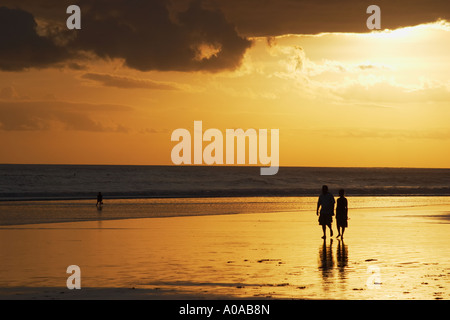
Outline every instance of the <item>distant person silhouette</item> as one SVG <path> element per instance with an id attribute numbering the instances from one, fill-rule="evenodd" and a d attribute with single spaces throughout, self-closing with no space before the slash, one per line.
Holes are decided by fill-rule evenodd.
<path id="1" fill-rule="evenodd" d="M 317 207 L 316 215 L 319 215 L 319 220 L 318 218 L 319 223 L 322 227 L 323 233 L 323 239 L 327 238 L 326 237 L 326 226 L 328 226 L 330 230 L 330 237 L 334 236 L 333 235 L 332 226 L 332 218 L 334 214 L 334 207 L 335 201 L 333 195 L 328 191 L 328 187 L 324 184 L 322 187 L 322 193 L 319 197 Z M 319 213 L 319 207 L 320 209 L 320 216 Z"/>
<path id="2" fill-rule="evenodd" d="M 97 201 L 96 206 L 102 205 L 103 203 L 103 197 L 100 191 L 97 196 Z"/>
<path id="3" fill-rule="evenodd" d="M 345 195 L 345 190 L 340 188 L 339 192 L 339 196 L 341 196 L 337 199 L 336 212 L 336 220 L 338 233 L 337 237 L 341 236 L 342 239 L 344 234 L 345 229 L 348 225 L 348 202 L 344 195 Z M 342 233 L 341 231 L 342 228 Z"/>

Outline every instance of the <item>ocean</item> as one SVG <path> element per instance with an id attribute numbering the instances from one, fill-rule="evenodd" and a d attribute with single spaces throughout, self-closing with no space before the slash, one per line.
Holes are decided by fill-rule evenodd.
<path id="1" fill-rule="evenodd" d="M 349 168 L 327 168 L 281 167 L 276 176 L 259 176 L 259 167 L 164 166 L 69 165 L 0 165 L 0 225 L 12 225 L 97 220 L 228 214 L 273 212 L 307 212 L 314 216 L 317 198 L 324 183 L 336 198 L 339 188 L 345 188 L 350 209 L 364 208 L 403 207 L 450 204 L 450 169 Z M 97 192 L 103 192 L 104 207 L 95 208 Z"/>
<path id="2" fill-rule="evenodd" d="M 13 165 L 5 164 L 0 166 L 0 200 L 27 200 L 92 199 L 100 192 L 108 199 L 201 197 L 245 197 L 314 196 L 320 193 L 321 187 L 325 183 L 336 196 L 339 188 L 344 188 L 347 195 L 356 196 L 450 196 L 450 169 L 381 168 L 325 168 L 303 167 L 281 167 L 278 173 L 272 176 L 260 176 L 260 167 L 190 166 L 143 166 L 109 165 Z"/>

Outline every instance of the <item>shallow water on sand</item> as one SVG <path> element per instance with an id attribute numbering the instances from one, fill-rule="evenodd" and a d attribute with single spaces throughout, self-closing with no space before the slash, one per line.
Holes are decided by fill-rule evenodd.
<path id="1" fill-rule="evenodd" d="M 41 201 L 0 201 L 0 225 L 10 225 L 44 223 L 120 219 L 207 215 L 249 213 L 284 212 L 315 212 L 318 197 L 225 197 L 223 198 L 172 198 L 150 199 L 105 199 L 104 204 L 100 209 L 95 206 L 96 200 L 63 200 Z M 371 208 L 390 208 L 441 205 L 450 205 L 450 197 L 400 196 L 350 197 L 350 209 Z"/>
<path id="2" fill-rule="evenodd" d="M 334 238 L 321 239 L 322 233 L 314 212 L 276 212 L 141 219 L 113 220 L 6 226 L 0 227 L 0 287 L 66 287 L 66 267 L 75 264 L 81 267 L 82 288 L 128 288 L 147 289 L 159 296 L 185 294 L 210 298 L 221 296 L 241 298 L 256 297 L 307 299 L 450 299 L 450 250 L 448 243 L 450 206 L 443 204 L 428 205 L 407 206 L 394 208 L 380 207 L 352 209 L 344 241 Z"/>

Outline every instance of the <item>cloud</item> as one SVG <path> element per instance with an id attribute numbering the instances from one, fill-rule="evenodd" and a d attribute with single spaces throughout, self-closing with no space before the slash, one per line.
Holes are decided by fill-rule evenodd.
<path id="1" fill-rule="evenodd" d="M 101 84 L 105 86 L 128 89 L 132 88 L 143 89 L 174 90 L 177 90 L 178 88 L 175 84 L 165 83 L 155 81 L 151 80 L 137 79 L 128 77 L 96 73 L 86 73 L 81 78 L 91 80 Z"/>
<path id="2" fill-rule="evenodd" d="M 237 68 L 240 64 L 244 53 L 251 45 L 251 41 L 238 35 L 234 26 L 227 21 L 221 11 L 217 9 L 204 9 L 199 1 L 195 1 L 184 11 L 178 13 L 172 18 L 166 1 L 110 1 L 102 0 L 94 3 L 83 1 L 79 4 L 83 7 L 83 26 L 71 46 L 78 49 L 91 51 L 103 58 L 114 58 L 123 59 L 126 66 L 142 71 L 156 70 L 169 71 L 217 71 Z M 213 48 L 213 54 L 203 55 L 205 48 Z"/>
<path id="3" fill-rule="evenodd" d="M 394 81 L 382 78 L 373 78 L 365 79 L 361 76 L 359 79 L 345 83 L 340 87 L 336 87 L 330 90 L 337 96 L 342 97 L 345 101 L 358 103 L 359 102 L 367 102 L 384 104 L 385 103 L 416 103 L 439 102 L 447 102 L 450 98 L 450 88 L 445 83 L 437 82 L 427 82 L 419 86 L 408 86 L 400 84 Z"/>
<path id="4" fill-rule="evenodd" d="M 82 29 L 70 31 L 61 26 L 61 15 L 66 19 L 65 10 L 60 13 L 59 23 L 52 23 L 56 18 L 54 9 L 50 9 L 52 4 L 61 8 L 54 0 L 47 0 L 39 7 L 29 1 L 24 1 L 19 4 L 25 10 L 2 7 L 0 13 L 0 37 L 1 43 L 0 70 L 18 71 L 32 67 L 46 67 L 71 59 L 91 59 L 92 53 L 103 59 L 120 59 L 128 67 L 142 71 L 158 70 L 163 71 L 203 71 L 216 72 L 224 70 L 233 70 L 239 67 L 246 50 L 251 47 L 252 42 L 238 34 L 234 25 L 228 22 L 219 8 L 205 8 L 200 1 L 192 1 L 186 9 L 174 11 L 170 9 L 170 1 L 166 0 L 143 1 L 139 0 L 99 0 L 95 1 L 79 0 L 78 4 L 82 11 Z M 34 11 L 41 16 L 35 18 L 26 8 Z M 35 21 L 41 21 L 40 29 Z M 47 13 L 42 7 L 49 8 Z"/>
<path id="5" fill-rule="evenodd" d="M 146 128 L 139 130 L 138 133 L 145 134 L 169 134 L 173 131 L 171 129 L 165 128 L 160 129 L 150 128 Z"/>
<path id="6" fill-rule="evenodd" d="M 89 131 L 92 132 L 125 132 L 129 129 L 119 124 L 109 123 L 105 119 L 104 114 L 130 111 L 130 107 L 118 105 L 107 105 L 83 103 L 77 103 L 58 101 L 0 101 L 0 130 L 9 131 L 29 131 L 50 130 L 54 129 L 59 130 Z M 95 117 L 105 121 L 99 121 L 93 119 Z"/>
<path id="7" fill-rule="evenodd" d="M 21 9 L 0 8 L 0 70 L 17 71 L 29 68 L 60 67 L 67 66 L 77 70 L 94 57 L 105 59 L 119 59 L 128 67 L 142 71 L 201 71 L 216 72 L 236 69 L 241 66 L 245 54 L 252 45 L 252 39 L 256 37 L 270 37 L 289 34 L 317 34 L 331 32 L 369 32 L 365 24 L 367 17 L 366 9 L 372 2 L 365 1 L 344 0 L 340 1 L 328 0 L 319 1 L 267 0 L 263 2 L 256 0 L 154 0 L 150 1 L 134 0 L 99 0 L 93 1 L 81 0 L 77 2 L 82 11 L 82 30 L 69 30 L 65 29 L 66 9 L 71 1 L 45 0 L 37 2 L 33 0 L 2 0 L 3 5 Z M 376 3 L 382 8 L 382 28 L 393 29 L 445 19 L 450 20 L 450 2 L 446 0 L 422 0 L 406 1 L 381 0 Z"/>
<path id="8" fill-rule="evenodd" d="M 69 52 L 64 48 L 57 46 L 52 40 L 37 33 L 37 24 L 31 13 L 18 9 L 12 9 L 5 7 L 0 7 L 0 70 L 9 71 L 20 71 L 29 67 L 41 68 L 48 67 L 69 58 L 70 56 Z"/>
<path id="9" fill-rule="evenodd" d="M 82 71 L 82 70 L 86 70 L 88 68 L 84 65 L 82 65 L 78 63 L 74 62 L 71 62 L 67 64 L 67 67 L 73 70 Z"/>
<path id="10" fill-rule="evenodd" d="M 379 139 L 420 140 L 450 140 L 450 130 L 447 128 L 413 129 L 380 128 L 370 127 L 338 127 L 333 129 L 327 128 L 289 128 L 286 133 L 297 136 L 301 135 L 302 136 L 308 135 L 321 136 L 328 138 L 341 139 Z"/>
<path id="11" fill-rule="evenodd" d="M 289 34 L 315 34 L 327 32 L 370 32 L 366 26 L 366 21 L 369 16 L 366 12 L 367 7 L 374 3 L 370 1 L 340 0 L 323 0 L 319 1 L 311 0 L 267 0 L 263 2 L 258 0 L 210 0 L 208 2 L 220 7 L 230 22 L 235 24 L 242 35 L 250 37 L 261 36 L 273 36 Z M 435 21 L 439 19 L 450 20 L 450 2 L 446 0 L 379 0 L 375 2 L 381 9 L 381 29 L 393 29 Z"/>
<path id="12" fill-rule="evenodd" d="M 439 140 L 450 140 L 450 130 L 446 129 L 420 130 L 410 130 L 388 129 L 362 128 L 354 128 L 352 129 L 328 130 L 321 130 L 320 133 L 326 137 L 343 138 L 365 138 L 378 139 L 376 138 L 385 139 L 416 139 Z"/>

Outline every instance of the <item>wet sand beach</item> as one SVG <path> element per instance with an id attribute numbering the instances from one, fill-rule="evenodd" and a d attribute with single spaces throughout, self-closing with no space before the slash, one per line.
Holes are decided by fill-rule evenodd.
<path id="1" fill-rule="evenodd" d="M 333 221 L 335 236 L 324 240 L 314 211 L 250 213 L 202 216 L 189 216 L 13 225 L 0 227 L 0 299 L 272 299 L 450 299 L 450 249 L 448 245 L 450 206 L 434 204 L 409 207 L 383 208 L 363 208 L 350 210 L 349 228 L 345 232 L 344 240 L 336 239 L 337 232 Z M 81 290 L 66 289 L 66 270 L 69 265 L 78 265 L 81 270 Z"/>

